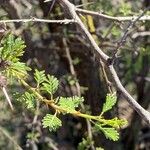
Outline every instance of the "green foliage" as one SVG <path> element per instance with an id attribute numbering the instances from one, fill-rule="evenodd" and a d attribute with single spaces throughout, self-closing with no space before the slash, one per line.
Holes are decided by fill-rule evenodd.
<path id="1" fill-rule="evenodd" d="M 110 120 L 104 119 L 103 114 L 108 111 L 112 109 L 112 108 L 116 103 L 117 98 L 115 94 L 108 94 L 106 98 L 106 101 L 103 106 L 101 114 L 98 116 L 93 116 L 87 113 L 86 114 L 82 113 L 81 112 L 76 110 L 79 105 L 85 100 L 81 97 L 76 96 L 70 97 L 54 97 L 55 92 L 57 91 L 59 86 L 59 82 L 57 78 L 51 75 L 47 74 L 46 76 L 45 71 L 38 71 L 36 68 L 34 74 L 34 78 L 36 82 L 36 87 L 32 87 L 25 81 L 25 77 L 28 75 L 27 71 L 31 69 L 25 65 L 27 64 L 20 62 L 20 56 L 22 56 L 24 52 L 23 50 L 24 46 L 24 42 L 19 38 L 15 39 L 13 35 L 7 35 L 5 39 L 3 40 L 2 45 L 3 45 L 0 49 L 0 53 L 2 57 L 3 61 L 9 62 L 8 64 L 3 71 L 4 74 L 5 72 L 8 78 L 13 77 L 14 77 L 27 88 L 26 92 L 22 95 L 21 94 L 17 94 L 16 98 L 23 103 L 25 104 L 28 109 L 34 109 L 36 106 L 36 100 L 39 100 L 55 110 L 56 112 L 54 115 L 50 114 L 46 114 L 46 115 L 42 120 L 43 129 L 44 128 L 49 128 L 50 131 L 56 131 L 62 124 L 61 120 L 57 117 L 57 113 L 65 115 L 68 114 L 76 115 L 76 116 L 85 118 L 92 122 L 96 131 L 100 131 L 103 132 L 107 139 L 114 140 L 112 141 L 117 141 L 119 138 L 119 134 L 116 129 L 119 128 L 125 124 L 126 124 L 126 121 L 117 118 L 109 119 Z M 82 143 L 80 143 L 78 149 L 82 150 L 83 149 L 88 149 L 91 144 L 94 141 L 92 141 L 87 138 L 88 139 L 83 139 Z M 29 133 L 27 137 L 31 139 L 35 139 L 35 141 L 37 137 L 38 136 L 33 133 Z M 51 95 L 51 99 L 49 100 L 42 96 L 43 92 Z M 73 83 L 76 82 L 75 79 Z M 71 80 L 73 80 L 72 77 Z"/>
<path id="2" fill-rule="evenodd" d="M 114 128 L 119 128 L 127 124 L 127 121 L 123 119 L 118 119 L 116 116 L 115 118 L 107 120 L 104 120 L 104 124 L 102 125 L 108 125 L 113 127 Z"/>
<path id="3" fill-rule="evenodd" d="M 131 4 L 126 2 L 122 2 L 120 8 L 119 7 L 119 12 L 123 14 L 124 16 L 129 15 L 130 15 L 132 11 L 131 10 Z"/>
<path id="4" fill-rule="evenodd" d="M 25 103 L 28 109 L 35 108 L 36 103 L 35 96 L 35 95 L 28 92 L 25 92 L 21 97 L 22 100 L 26 102 Z"/>
<path id="5" fill-rule="evenodd" d="M 66 111 L 66 113 L 72 113 L 76 111 L 75 108 L 79 106 L 79 104 L 80 104 L 85 100 L 81 97 L 73 96 L 74 97 L 70 97 L 64 98 L 66 97 L 60 97 L 58 105 L 59 105 L 61 109 L 65 109 Z"/>
<path id="6" fill-rule="evenodd" d="M 89 5 L 89 9 L 96 11 L 99 11 L 100 10 L 104 12 L 108 12 L 106 13 L 111 15 L 113 10 L 112 3 L 111 4 L 110 0 L 95 0 L 93 4 Z"/>
<path id="7" fill-rule="evenodd" d="M 56 131 L 61 125 L 62 127 L 62 123 L 60 119 L 55 116 L 57 115 L 46 114 L 46 115 L 42 120 L 42 122 L 43 128 L 47 128 L 48 127 L 50 131 Z"/>
<path id="8" fill-rule="evenodd" d="M 53 95 L 57 90 L 59 85 L 59 81 L 57 80 L 58 79 L 53 76 L 47 75 L 47 78 L 43 84 L 42 82 L 42 88 L 40 88 L 44 91 L 45 91 L 51 95 Z"/>
<path id="9" fill-rule="evenodd" d="M 119 139 L 119 134 L 115 128 L 111 127 L 102 127 L 102 125 L 97 123 L 96 125 L 95 123 L 95 130 L 98 132 L 99 131 L 103 132 L 106 138 L 111 140 L 116 141 Z"/>
<path id="10" fill-rule="evenodd" d="M 34 77 L 37 83 L 37 87 L 40 87 L 38 86 L 46 80 L 46 78 L 45 71 L 38 71 L 36 68 L 35 70 Z"/>
<path id="11" fill-rule="evenodd" d="M 102 113 L 101 114 L 105 113 L 106 112 L 111 109 L 112 109 L 112 107 L 116 104 L 117 98 L 115 94 L 107 94 L 106 98 L 106 102 L 103 104 Z"/>
<path id="12" fill-rule="evenodd" d="M 89 140 L 91 139 L 87 137 L 87 139 L 83 138 L 82 140 L 83 141 L 78 144 L 78 148 L 76 149 L 81 150 L 89 150 L 90 148 L 91 143 L 93 143 L 93 141 Z"/>
<path id="13" fill-rule="evenodd" d="M 13 63 L 8 67 L 7 67 L 5 71 L 6 71 L 6 73 L 7 77 L 11 77 L 12 79 L 12 77 L 25 78 L 28 76 L 27 71 L 31 70 L 29 69 L 31 68 L 27 67 L 25 63 L 19 62 L 15 62 L 17 63 Z"/>
<path id="14" fill-rule="evenodd" d="M 23 40 L 20 39 L 22 38 L 16 38 L 11 34 L 9 34 L 2 40 L 1 45 L 0 51 L 1 61 L 5 62 L 4 63 L 4 68 L 5 70 L 3 72 L 8 78 L 17 77 L 23 78 L 28 76 L 27 71 L 31 70 L 29 69 L 31 68 L 27 67 L 25 63 L 20 62 L 20 56 L 22 56 L 24 52 L 25 45 Z"/>
<path id="15" fill-rule="evenodd" d="M 121 32 L 119 27 L 115 26 L 114 26 L 111 31 L 111 33 L 113 36 L 113 37 L 117 38 L 117 39 L 121 37 Z"/>
<path id="16" fill-rule="evenodd" d="M 38 139 L 40 136 L 39 132 L 29 132 L 27 135 L 27 139 L 37 142 L 38 142 Z"/>
<path id="17" fill-rule="evenodd" d="M 78 65 L 82 60 L 78 57 L 77 57 L 73 59 L 73 63 L 74 65 Z"/>
<path id="18" fill-rule="evenodd" d="M 116 129 L 119 128 L 124 125 L 127 124 L 127 121 L 123 119 L 119 119 L 115 117 L 115 118 L 107 120 L 102 118 L 101 117 L 100 122 L 94 122 L 95 125 L 94 128 L 96 131 L 100 131 L 103 132 L 106 138 L 111 140 L 116 141 L 119 139 L 119 134 Z M 108 111 L 112 109 L 112 107 L 116 104 L 117 98 L 115 93 L 113 94 L 107 94 L 106 98 L 106 102 L 103 105 L 102 111 L 100 116 L 102 117 L 103 114 Z"/>
<path id="19" fill-rule="evenodd" d="M 67 75 L 66 78 L 70 85 L 76 85 L 74 84 L 78 81 L 77 80 L 73 75 Z"/>
<path id="20" fill-rule="evenodd" d="M 24 41 L 20 38 L 16 38 L 15 40 L 15 38 L 12 34 L 8 34 L 1 42 L 2 46 L 0 53 L 1 58 L 2 60 L 6 60 L 11 62 L 15 62 L 14 63 L 19 61 L 19 57 L 23 55 L 24 51 L 22 50 L 26 47 Z"/>
<path id="21" fill-rule="evenodd" d="M 104 150 L 104 149 L 100 147 L 96 147 L 96 150 Z"/>

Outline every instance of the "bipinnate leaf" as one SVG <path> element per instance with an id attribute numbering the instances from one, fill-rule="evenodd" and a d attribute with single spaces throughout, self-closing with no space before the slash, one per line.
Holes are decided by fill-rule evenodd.
<path id="1" fill-rule="evenodd" d="M 34 77 L 37 83 L 37 87 L 38 86 L 46 80 L 46 78 L 45 71 L 39 71 L 36 69 L 35 68 Z"/>
<path id="2" fill-rule="evenodd" d="M 27 67 L 25 63 L 19 62 L 15 62 L 17 63 L 13 63 L 5 70 L 8 78 L 9 76 L 10 78 L 13 77 L 24 78 L 24 79 L 28 77 L 28 75 L 27 71 L 29 71 L 31 70 L 28 66 Z"/>
<path id="3" fill-rule="evenodd" d="M 116 116 L 115 118 L 107 120 L 104 121 L 106 125 L 108 125 L 115 128 L 119 128 L 127 124 L 127 121 L 124 119 L 118 119 Z"/>
<path id="4" fill-rule="evenodd" d="M 42 120 L 42 122 L 43 128 L 47 128 L 48 127 L 50 131 L 56 131 L 61 125 L 62 127 L 62 123 L 60 119 L 55 116 L 57 115 L 46 114 L 46 115 Z"/>
<path id="5" fill-rule="evenodd" d="M 102 114 L 112 109 L 112 107 L 116 104 L 117 98 L 115 94 L 107 94 L 106 98 L 106 102 L 103 104 L 102 113 Z"/>
<path id="6" fill-rule="evenodd" d="M 106 138 L 111 140 L 115 141 L 119 140 L 119 134 L 115 128 L 111 127 L 103 127 L 99 124 L 96 123 L 95 125 L 95 129 L 98 131 L 99 131 L 103 132 Z"/>
<path id="7" fill-rule="evenodd" d="M 101 130 L 104 134 L 106 138 L 111 140 L 116 141 L 119 139 L 119 134 L 115 128 L 102 128 L 102 130 Z"/>
<path id="8" fill-rule="evenodd" d="M 26 92 L 22 95 L 22 99 L 25 101 L 25 105 L 26 104 L 28 109 L 33 108 L 35 108 L 36 103 L 35 96 L 32 94 L 28 92 Z"/>
<path id="9" fill-rule="evenodd" d="M 53 76 L 48 75 L 46 81 L 47 82 L 42 83 L 42 89 L 41 87 L 42 90 L 47 92 L 52 95 L 53 94 L 57 91 L 59 85 L 59 81 L 57 80 L 58 79 Z"/>
<path id="10" fill-rule="evenodd" d="M 90 148 L 92 142 L 93 145 L 93 141 L 87 136 L 86 140 L 85 138 L 82 138 L 82 140 L 78 145 L 77 150 L 86 150 Z"/>
<path id="11" fill-rule="evenodd" d="M 2 40 L 1 43 L 0 52 L 1 60 L 3 61 L 4 67 L 4 71 L 6 74 L 8 78 L 16 77 L 21 78 L 23 78 L 27 76 L 27 71 L 31 70 L 29 69 L 31 68 L 27 67 L 25 63 L 20 62 L 20 56 L 22 56 L 24 52 L 25 45 L 24 41 L 20 38 L 15 38 L 15 36 L 11 34 L 7 34 Z"/>
<path id="12" fill-rule="evenodd" d="M 2 48 L 0 52 L 1 56 L 2 59 L 5 60 L 15 63 L 15 62 L 19 61 L 19 57 L 23 55 L 24 51 L 23 49 L 26 47 L 24 42 L 21 38 L 17 38 L 15 39 L 14 35 L 10 34 L 9 34 L 2 40 L 1 44 L 2 42 Z"/>
<path id="13" fill-rule="evenodd" d="M 60 107 L 66 111 L 68 112 L 66 113 L 71 113 L 76 111 L 75 108 L 77 108 L 79 105 L 80 104 L 84 101 L 82 97 L 72 96 L 74 97 L 67 97 L 69 98 L 61 97 L 60 98 L 58 104 Z"/>

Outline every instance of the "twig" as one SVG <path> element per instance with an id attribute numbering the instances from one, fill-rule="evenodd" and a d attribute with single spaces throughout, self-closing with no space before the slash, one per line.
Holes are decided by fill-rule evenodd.
<path id="1" fill-rule="evenodd" d="M 0 76 L 0 87 L 2 90 L 6 98 L 6 99 L 8 102 L 12 110 L 14 109 L 9 96 L 6 90 L 7 80 L 5 76 L 1 75 Z"/>
<path id="2" fill-rule="evenodd" d="M 74 19 L 70 19 L 56 20 L 42 19 L 37 18 L 33 17 L 34 18 L 26 19 L 19 19 L 5 20 L 0 20 L 0 23 L 12 23 L 25 22 L 23 23 L 30 22 L 38 22 L 49 23 L 53 23 L 66 24 L 73 23 L 76 21 Z"/>
<path id="3" fill-rule="evenodd" d="M 103 77 L 104 79 L 109 92 L 109 93 L 113 93 L 112 84 L 109 80 L 108 76 L 106 72 L 105 65 L 100 58 L 100 63 L 102 70 L 101 68 L 103 75 Z M 110 27 L 102 40 L 99 46 L 103 46 L 102 45 L 104 41 L 111 32 L 112 28 L 114 27 L 114 23 L 110 25 Z"/>
<path id="4" fill-rule="evenodd" d="M 2 90 L 10 106 L 13 111 L 14 109 L 10 99 L 5 87 L 2 87 Z"/>
<path id="5" fill-rule="evenodd" d="M 101 59 L 100 60 L 100 64 L 103 75 L 103 77 L 107 87 L 109 93 L 113 93 L 112 87 L 112 83 L 109 81 L 108 76 L 105 69 L 105 66 Z"/>
<path id="6" fill-rule="evenodd" d="M 138 18 L 138 16 L 134 16 L 120 17 L 121 16 L 115 17 L 104 14 L 100 13 L 101 12 L 96 12 L 88 10 L 81 9 L 79 8 L 75 8 L 76 11 L 83 14 L 87 14 L 101 18 L 102 18 L 114 21 L 120 21 L 118 22 L 125 21 L 129 21 L 134 20 Z M 150 16 L 146 15 L 147 16 L 142 16 L 139 20 L 139 21 L 143 21 L 150 20 Z"/>
<path id="7" fill-rule="evenodd" d="M 110 57 L 103 52 L 98 46 L 92 36 L 86 28 L 78 16 L 76 12 L 76 9 L 74 5 L 72 4 L 67 0 L 58 0 L 58 4 L 59 3 L 66 13 L 67 11 L 71 18 L 76 20 L 78 27 L 82 32 L 82 34 L 86 37 L 94 51 L 99 53 L 98 54 L 98 55 L 106 65 L 108 68 L 115 83 L 118 90 L 120 90 L 123 95 L 127 100 L 130 104 L 133 109 L 136 110 L 136 111 L 142 118 L 143 119 L 150 125 L 150 113 L 147 111 L 137 103 L 135 99 L 128 93 L 121 83 L 115 70 L 112 64 L 109 63 L 109 61 Z"/>
<path id="8" fill-rule="evenodd" d="M 68 59 L 70 70 L 71 74 L 77 79 L 77 76 L 74 68 L 73 63 L 71 56 L 70 51 L 67 44 L 66 38 L 63 38 L 63 41 L 65 48 L 66 55 Z M 81 96 L 81 92 L 80 85 L 78 81 L 75 82 L 75 83 L 77 91 L 77 95 L 80 96 Z"/>
<path id="9" fill-rule="evenodd" d="M 145 9 L 138 17 L 133 20 L 131 20 L 127 27 L 127 28 L 124 33 L 120 41 L 121 42 L 118 42 L 117 46 L 113 53 L 112 59 L 115 59 L 117 56 L 117 54 L 120 48 L 122 47 L 126 40 L 131 29 L 141 17 L 145 14 L 147 10 L 149 10 L 150 7 L 149 7 Z"/>

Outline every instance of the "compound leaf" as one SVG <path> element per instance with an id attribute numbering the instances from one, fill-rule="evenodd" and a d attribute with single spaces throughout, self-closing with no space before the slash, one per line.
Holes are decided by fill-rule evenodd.
<path id="1" fill-rule="evenodd" d="M 107 139 L 114 140 L 112 141 L 117 141 L 119 138 L 119 134 L 115 128 L 111 127 L 103 127 L 99 124 L 95 124 L 95 129 L 98 131 L 102 131 Z"/>
<path id="2" fill-rule="evenodd" d="M 76 111 L 75 108 L 79 106 L 79 104 L 83 102 L 83 98 L 81 97 L 74 96 L 72 97 L 67 97 L 69 98 L 61 97 L 60 97 L 58 105 L 63 109 L 66 111 L 68 112 L 66 113 L 71 113 Z"/>
<path id="3" fill-rule="evenodd" d="M 49 114 L 45 114 L 47 115 L 42 119 L 42 122 L 43 128 L 47 128 L 48 127 L 50 131 L 56 131 L 61 125 L 62 127 L 62 123 L 61 120 L 54 115 Z"/>
<path id="4" fill-rule="evenodd" d="M 15 39 L 14 35 L 10 34 L 9 34 L 4 38 L 3 39 L 1 43 L 2 43 L 2 48 L 0 52 L 1 56 L 2 59 L 5 60 L 13 62 L 15 62 L 19 61 L 19 58 L 18 57 L 22 56 L 24 52 L 23 48 L 24 49 L 26 47 L 24 42 L 21 38 L 17 38 Z"/>
<path id="5" fill-rule="evenodd" d="M 109 109 L 110 111 L 115 104 L 116 104 L 117 98 L 115 94 L 107 94 L 106 99 L 106 101 L 103 105 L 102 112 L 102 114 L 108 111 Z"/>
<path id="6" fill-rule="evenodd" d="M 36 81 L 38 86 L 46 80 L 46 78 L 45 71 L 38 71 L 36 68 L 35 70 L 34 77 Z"/>
<path id="7" fill-rule="evenodd" d="M 36 103 L 35 96 L 32 94 L 28 92 L 25 92 L 21 97 L 22 100 L 25 101 L 25 105 L 26 104 L 28 109 L 35 108 Z"/>
<path id="8" fill-rule="evenodd" d="M 52 95 L 53 94 L 57 91 L 59 85 L 59 81 L 57 80 L 58 79 L 53 76 L 48 75 L 46 81 L 47 82 L 42 83 L 42 89 L 41 87 L 42 90 L 47 92 Z"/>

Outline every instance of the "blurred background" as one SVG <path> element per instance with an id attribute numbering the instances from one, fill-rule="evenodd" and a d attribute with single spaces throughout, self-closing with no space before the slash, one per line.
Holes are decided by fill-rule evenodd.
<path id="1" fill-rule="evenodd" d="M 54 24 L 30 22 L 27 23 L 19 22 L 17 23 L 10 23 L 4 24 L 6 32 L 11 32 L 17 37 L 22 37 L 26 44 L 25 53 L 22 59 L 25 62 L 32 68 L 37 68 L 40 70 L 45 70 L 47 74 L 55 75 L 60 81 L 59 90 L 56 95 L 63 96 L 83 95 L 85 99 L 85 111 L 97 116 L 100 112 L 107 93 L 109 93 L 103 74 L 102 67 L 97 59 L 90 46 L 74 24 Z M 38 103 L 37 107 L 37 111 L 27 110 L 23 104 L 12 98 L 15 109 L 14 113 L 11 111 L 2 93 L 0 103 L 0 150 L 7 150 L 19 149 L 17 142 L 22 149 L 43 150 L 47 149 L 58 150 L 76 150 L 80 142 L 87 138 L 87 122 L 83 119 L 69 116 L 63 116 L 63 126 L 55 133 L 50 133 L 47 129 L 43 129 L 41 125 L 41 120 L 46 113 L 50 111 L 48 108 Z M 124 86 L 145 109 L 150 110 L 150 46 L 150 21 L 139 21 L 130 31 L 126 41 L 119 52 L 119 57 L 116 62 L 115 66 L 118 74 Z M 101 147 L 107 150 L 150 150 L 150 127 L 147 126 L 122 96 L 121 93 L 117 92 L 118 100 L 116 107 L 110 113 L 106 115 L 107 118 L 117 116 L 128 120 L 128 125 L 120 130 L 120 139 L 117 143 L 106 140 L 103 134 L 93 134 L 93 139 L 95 147 Z M 42 0 L 0 0 L 0 20 L 11 19 L 32 18 L 32 17 L 48 19 L 63 19 L 67 17 L 56 2 L 51 11 L 52 1 L 46 3 Z M 123 35 L 129 23 L 130 22 L 118 22 L 102 18 L 92 17 L 88 15 L 80 15 L 82 20 L 93 36 L 93 37 L 105 53 L 111 56 L 119 41 Z M 81 8 L 95 11 L 112 16 L 130 16 L 139 15 L 146 7 L 150 6 L 150 0 L 99 0 L 69 0 L 75 5 Z M 21 89 L 18 82 L 7 87 L 10 97 L 15 91 L 19 92 L 25 89 Z M 33 85 L 33 72 L 30 72 L 31 76 L 29 80 Z M 105 70 L 108 75 L 109 80 L 112 81 L 109 73 Z M 150 15 L 148 10 L 146 15 Z M 87 147 L 86 150 L 91 149 Z"/>

